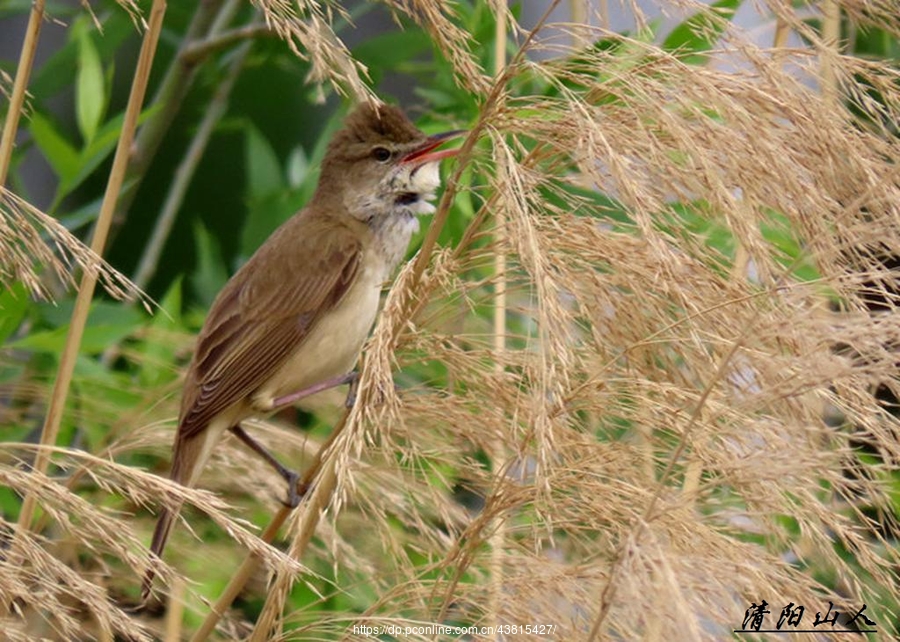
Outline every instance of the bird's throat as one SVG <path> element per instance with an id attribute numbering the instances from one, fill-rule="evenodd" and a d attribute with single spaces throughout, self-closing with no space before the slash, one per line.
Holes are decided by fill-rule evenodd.
<path id="1" fill-rule="evenodd" d="M 419 221 L 412 211 L 413 207 L 406 205 L 399 205 L 384 215 L 375 217 L 369 222 L 374 238 L 374 249 L 384 261 L 385 279 L 389 278 L 395 268 L 404 257 L 411 238 L 419 229 Z"/>

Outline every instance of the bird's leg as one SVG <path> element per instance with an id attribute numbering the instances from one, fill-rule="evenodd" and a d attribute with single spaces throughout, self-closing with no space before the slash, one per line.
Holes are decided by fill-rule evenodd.
<path id="1" fill-rule="evenodd" d="M 351 384 L 350 393 L 348 396 L 348 407 L 351 406 L 355 396 L 359 374 L 354 371 L 347 374 L 334 377 L 325 380 L 319 383 L 272 400 L 270 411 L 275 411 L 293 404 L 299 400 L 322 391 L 346 384 Z"/>
<path id="2" fill-rule="evenodd" d="M 345 376 L 349 377 L 349 384 L 348 393 L 344 404 L 347 409 L 352 408 L 355 404 L 359 387 L 360 376 L 358 372 L 354 371 Z"/>
<path id="3" fill-rule="evenodd" d="M 229 428 L 232 433 L 252 450 L 258 454 L 271 466 L 275 469 L 278 473 L 288 484 L 288 494 L 285 504 L 294 509 L 299 503 L 302 493 L 298 491 L 297 487 L 300 477 L 298 473 L 284 466 L 260 443 L 251 437 L 239 424 Z"/>
<path id="4" fill-rule="evenodd" d="M 267 413 L 276 411 L 291 405 L 303 398 L 344 384 L 350 384 L 345 406 L 350 408 L 355 401 L 358 388 L 359 374 L 354 371 L 347 374 L 329 378 L 317 384 L 272 400 L 259 410 Z M 288 484 L 288 496 L 285 504 L 293 508 L 298 505 L 304 489 L 298 491 L 297 486 L 300 477 L 298 473 L 284 466 L 261 444 L 252 437 L 238 424 L 230 428 L 231 432 L 252 450 L 258 454 L 283 477 Z"/>

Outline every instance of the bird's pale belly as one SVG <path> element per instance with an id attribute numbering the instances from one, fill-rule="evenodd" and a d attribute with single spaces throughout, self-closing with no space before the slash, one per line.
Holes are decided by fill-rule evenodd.
<path id="1" fill-rule="evenodd" d="M 270 409 L 274 399 L 309 387 L 330 378 L 348 373 L 353 368 L 374 321 L 379 307 L 381 282 L 374 270 L 364 270 L 337 306 L 319 321 L 300 346 L 275 373 L 252 397 L 252 405 L 259 410 Z"/>

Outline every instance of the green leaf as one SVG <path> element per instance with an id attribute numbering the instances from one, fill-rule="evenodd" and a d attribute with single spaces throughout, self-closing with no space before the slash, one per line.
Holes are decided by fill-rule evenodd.
<path id="1" fill-rule="evenodd" d="M 178 330 L 180 324 L 182 300 L 182 285 L 179 277 L 160 302 L 160 308 L 156 313 L 150 325 L 150 332 L 147 340 L 143 341 L 138 347 L 141 357 L 138 361 L 141 367 L 138 377 L 141 384 L 145 387 L 150 387 L 160 385 L 174 376 L 175 346 L 170 342 L 165 340 L 166 335 Z"/>
<path id="2" fill-rule="evenodd" d="M 79 152 L 58 131 L 53 123 L 47 118 L 36 111 L 31 116 L 29 123 L 29 130 L 35 143 L 62 183 L 69 181 L 76 175 L 80 167 Z"/>
<path id="3" fill-rule="evenodd" d="M 138 309 L 98 300 L 91 307 L 79 351 L 82 355 L 99 353 L 134 333 L 143 322 L 144 316 Z M 37 331 L 10 343 L 10 347 L 57 355 L 62 351 L 68 333 L 69 323 L 74 307 L 74 301 L 70 299 L 60 301 L 57 305 L 44 304 L 38 307 L 39 323 L 45 327 L 49 325 L 52 329 Z"/>
<path id="4" fill-rule="evenodd" d="M 133 379 L 125 373 L 108 369 L 101 360 L 80 355 L 76 362 L 72 384 L 72 402 L 79 410 L 76 439 L 83 440 L 84 448 L 89 452 L 97 452 L 107 444 L 114 433 L 110 429 L 121 415 L 133 409 L 145 409 L 147 404 L 146 389 L 135 385 Z"/>
<path id="5" fill-rule="evenodd" d="M 0 19 L 4 19 L 22 15 L 27 15 L 31 10 L 34 4 L 33 0 L 4 0 L 0 5 Z M 57 20 L 64 22 L 63 18 L 67 19 L 72 15 L 78 12 L 80 8 L 67 2 L 57 2 L 51 1 L 46 3 L 45 8 L 46 15 L 51 15 Z"/>
<path id="6" fill-rule="evenodd" d="M 246 127 L 247 132 L 245 149 L 248 178 L 248 194 L 251 199 L 261 198 L 284 189 L 284 182 L 281 175 L 281 167 L 275 151 L 259 130 L 251 124 Z"/>
<path id="7" fill-rule="evenodd" d="M 0 293 L 0 346 L 4 343 L 19 327 L 27 312 L 30 305 L 30 301 L 25 288 L 21 283 L 16 282 Z"/>
<path id="8" fill-rule="evenodd" d="M 456 97 L 452 94 L 441 89 L 432 89 L 420 86 L 415 88 L 414 93 L 430 104 L 435 111 L 446 113 L 451 113 L 450 109 L 456 104 Z"/>
<path id="9" fill-rule="evenodd" d="M 76 97 L 76 115 L 79 129 L 85 143 L 90 143 L 93 139 L 103 118 L 107 101 L 106 88 L 102 66 L 99 54 L 86 28 L 79 30 L 78 45 L 79 52 L 75 91 Z"/>
<path id="10" fill-rule="evenodd" d="M 681 58 L 681 54 L 700 54 L 713 48 L 723 32 L 727 24 L 733 17 L 742 0 L 719 0 L 706 9 L 697 13 L 674 28 L 663 42 L 663 50 L 677 52 Z M 703 62 L 705 58 L 701 56 L 685 56 L 681 59 L 688 64 L 698 64 Z"/>
<path id="11" fill-rule="evenodd" d="M 78 36 L 70 29 L 70 36 L 64 45 L 54 51 L 46 61 L 34 70 L 33 78 L 28 90 L 35 96 L 52 96 L 62 92 L 71 90 L 78 66 Z M 102 60 L 111 61 L 116 57 L 126 40 L 134 40 L 136 27 L 127 11 L 106 11 L 102 18 L 103 36 L 94 42 Z M 47 3 L 46 14 L 69 21 L 69 16 L 73 16 L 72 20 L 84 14 L 84 10 L 70 2 L 60 3 L 52 3 L 57 8 L 51 9 L 51 3 Z"/>
<path id="12" fill-rule="evenodd" d="M 71 179 L 60 186 L 60 193 L 65 194 L 79 186 L 114 150 L 118 143 L 124 118 L 124 112 L 115 116 L 102 125 L 94 138 L 81 150 L 79 170 Z M 159 108 L 157 104 L 143 111 L 138 118 L 139 126 Z"/>
<path id="13" fill-rule="evenodd" d="M 91 223 L 97 218 L 102 202 L 102 197 L 98 197 L 86 203 L 82 206 L 78 208 L 57 216 L 56 219 L 70 231 L 74 231 L 86 225 Z"/>
<path id="14" fill-rule="evenodd" d="M 288 158 L 286 170 L 287 180 L 291 188 L 295 189 L 302 186 L 310 177 L 312 170 L 310 163 L 305 151 L 302 146 L 298 146 L 293 149 Z"/>
<path id="15" fill-rule="evenodd" d="M 767 210 L 767 221 L 759 226 L 764 239 L 770 243 L 774 250 L 773 254 L 776 260 L 785 267 L 792 266 L 792 276 L 802 281 L 811 281 L 818 280 L 821 276 L 808 254 L 808 251 L 790 224 L 788 217 L 774 210 Z"/>
<path id="16" fill-rule="evenodd" d="M 118 114 L 106 122 L 96 131 L 92 140 L 79 152 L 57 131 L 53 123 L 48 118 L 36 113 L 32 115 L 29 128 L 36 143 L 61 181 L 54 199 L 54 205 L 49 208 L 51 212 L 61 199 L 77 187 L 92 174 L 95 169 L 112 153 L 118 142 L 125 114 Z M 137 119 L 140 125 L 160 107 L 154 106 L 143 111 Z"/>
<path id="17" fill-rule="evenodd" d="M 197 268 L 191 279 L 191 283 L 195 291 L 196 299 L 205 307 L 209 307 L 218 292 L 228 279 L 228 275 L 224 265 L 220 250 L 214 238 L 202 224 L 198 222 L 194 226 L 194 232 L 198 262 Z"/>
<path id="18" fill-rule="evenodd" d="M 415 60 L 430 49 L 431 43 L 426 33 L 416 28 L 404 31 L 392 31 L 368 39 L 353 48 L 354 58 L 366 66 L 369 70 L 373 83 L 377 85 L 388 69 L 394 73 L 408 70 L 407 63 Z"/>
<path id="19" fill-rule="evenodd" d="M 296 210 L 296 206 L 290 199 L 289 189 L 286 182 L 283 178 L 281 166 L 274 150 L 258 129 L 252 125 L 247 125 L 245 145 L 247 176 L 247 200 L 248 210 L 241 236 L 240 249 L 242 257 L 247 257 L 258 248 L 273 231 Z"/>
<path id="20" fill-rule="evenodd" d="M 272 233 L 299 208 L 294 193 L 285 190 L 267 195 L 268 196 L 255 199 L 248 203 L 249 210 L 244 222 L 240 243 L 240 258 L 247 259 Z"/>
<path id="21" fill-rule="evenodd" d="M 136 328 L 131 324 L 123 325 L 99 324 L 85 328 L 80 347 L 81 354 L 96 354 L 102 352 L 131 334 Z M 68 327 L 64 326 L 50 330 L 35 332 L 9 344 L 13 348 L 53 354 L 60 354 L 63 348 L 68 334 Z"/>
<path id="22" fill-rule="evenodd" d="M 144 315 L 138 309 L 103 300 L 99 300 L 92 303 L 86 326 L 101 325 L 126 325 L 137 326 L 143 323 Z M 46 326 L 59 327 L 67 327 L 74 310 L 74 299 L 68 298 L 60 301 L 56 304 L 41 304 L 38 309 L 41 323 Z"/>

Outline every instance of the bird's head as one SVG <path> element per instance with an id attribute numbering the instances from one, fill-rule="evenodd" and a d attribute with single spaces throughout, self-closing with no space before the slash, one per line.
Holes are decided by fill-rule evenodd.
<path id="1" fill-rule="evenodd" d="M 383 104 L 377 106 L 367 103 L 355 109 L 347 118 L 342 129 L 335 134 L 327 149 L 316 194 L 317 199 L 336 199 L 341 207 L 355 218 L 368 221 L 389 216 L 411 218 L 415 215 L 431 214 L 434 210 L 433 199 L 440 184 L 439 161 L 456 154 L 458 149 L 436 150 L 443 142 L 464 132 L 454 131 L 429 136 L 418 129 L 399 108 Z"/>

